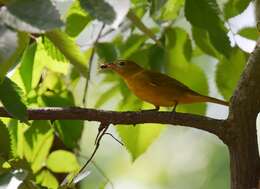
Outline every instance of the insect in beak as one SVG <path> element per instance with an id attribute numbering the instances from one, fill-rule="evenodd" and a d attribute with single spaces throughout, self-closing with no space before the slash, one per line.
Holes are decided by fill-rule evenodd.
<path id="1" fill-rule="evenodd" d="M 111 63 L 106 63 L 108 64 L 103 64 L 99 67 L 102 69 L 106 69 L 113 68 L 115 67 L 115 64 Z"/>

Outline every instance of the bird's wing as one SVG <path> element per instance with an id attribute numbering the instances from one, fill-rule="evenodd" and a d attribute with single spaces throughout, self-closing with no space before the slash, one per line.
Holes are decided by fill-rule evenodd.
<path id="1" fill-rule="evenodd" d="M 164 74 L 163 74 L 156 72 L 148 71 L 147 74 L 147 76 L 149 80 L 149 84 L 155 87 L 165 88 L 164 87 L 170 88 L 174 88 L 179 91 L 185 93 L 193 94 L 197 94 L 196 92 L 192 90 L 188 87 L 177 80 Z"/>

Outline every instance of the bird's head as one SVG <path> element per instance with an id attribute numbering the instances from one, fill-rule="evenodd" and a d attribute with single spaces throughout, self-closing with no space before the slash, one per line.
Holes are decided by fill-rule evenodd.
<path id="1" fill-rule="evenodd" d="M 110 69 L 117 72 L 119 74 L 124 77 L 128 77 L 134 74 L 143 70 L 143 68 L 134 62 L 129 60 L 117 60 L 111 63 L 104 64 L 99 67 L 102 69 Z"/>

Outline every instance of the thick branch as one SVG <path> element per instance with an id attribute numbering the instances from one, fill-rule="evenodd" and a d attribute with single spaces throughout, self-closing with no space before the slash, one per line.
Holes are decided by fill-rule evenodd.
<path id="1" fill-rule="evenodd" d="M 231 189 L 246 189 L 257 188 L 259 176 L 258 173 L 258 167 L 260 163 L 258 148 L 257 136 L 256 123 L 256 118 L 258 113 L 260 109 L 260 89 L 259 85 L 260 81 L 260 45 L 259 41 L 254 51 L 250 56 L 246 67 L 241 76 L 241 78 L 235 91 L 231 103 L 229 117 L 230 128 L 236 131 L 236 136 L 235 140 L 231 138 L 227 140 L 227 142 L 230 152 L 230 157 L 232 185 Z"/>
<path id="2" fill-rule="evenodd" d="M 225 133 L 224 130 L 225 120 L 220 120 L 198 115 L 195 115 L 183 113 L 161 112 L 152 111 L 128 112 L 105 111 L 101 110 L 83 108 L 73 107 L 69 108 L 51 107 L 46 108 L 32 109 L 28 109 L 29 120 L 85 120 L 92 121 L 107 122 L 113 124 L 128 124 L 151 123 L 172 124 L 174 125 L 187 126 L 207 131 L 213 133 L 223 139 Z M 0 107 L 0 117 L 12 117 L 4 108 Z"/>

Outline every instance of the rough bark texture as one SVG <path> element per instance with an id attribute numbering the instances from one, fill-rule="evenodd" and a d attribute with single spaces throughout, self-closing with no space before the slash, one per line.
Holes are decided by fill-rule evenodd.
<path id="1" fill-rule="evenodd" d="M 230 112 L 228 121 L 231 129 L 235 137 L 230 138 L 227 143 L 230 153 L 231 179 L 231 189 L 254 189 L 258 188 L 258 176 L 259 156 L 257 138 L 256 124 L 256 120 L 260 107 L 260 86 L 259 88 L 260 80 L 260 48 L 259 43 L 251 55 L 249 59 L 248 63 L 242 75 L 236 90 L 233 96 L 231 103 Z"/>

